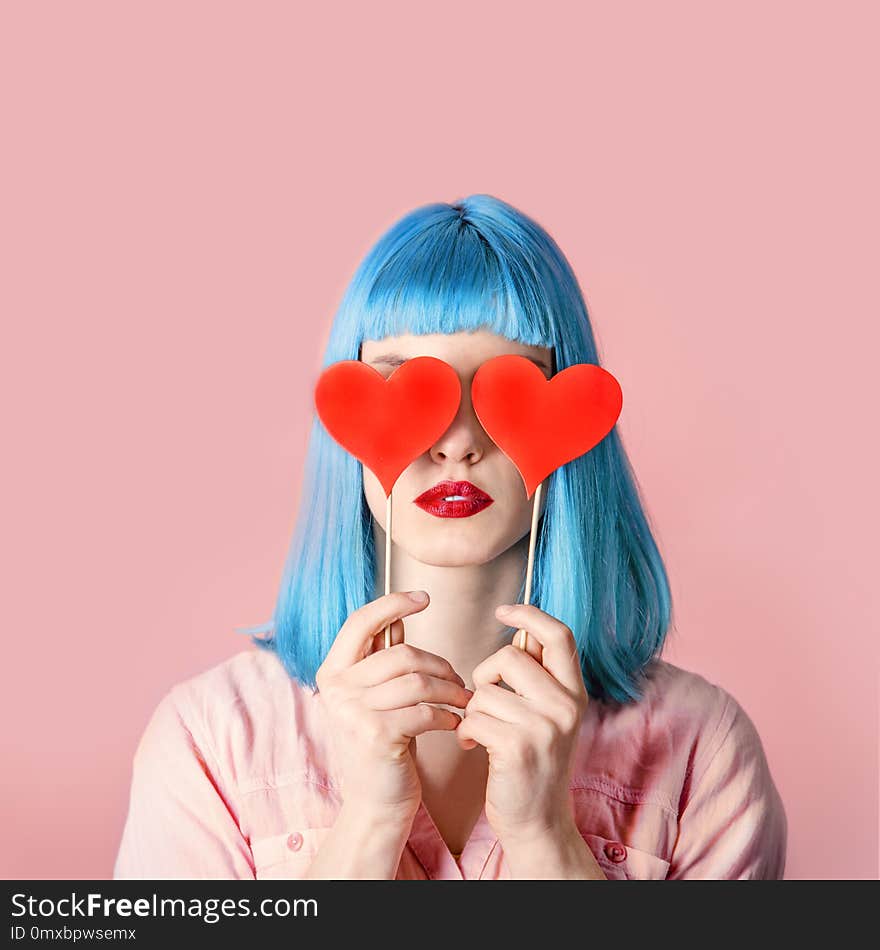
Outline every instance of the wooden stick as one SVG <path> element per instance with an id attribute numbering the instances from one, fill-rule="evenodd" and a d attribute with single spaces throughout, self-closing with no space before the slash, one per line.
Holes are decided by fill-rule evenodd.
<path id="1" fill-rule="evenodd" d="M 391 548 L 392 526 L 392 492 L 387 496 L 386 509 L 386 534 L 385 557 L 385 595 L 391 593 Z M 388 649 L 391 645 L 391 625 L 389 624 L 385 630 L 385 648 Z"/>
<path id="2" fill-rule="evenodd" d="M 530 601 L 536 537 L 537 531 L 537 525 L 543 481 L 537 487 L 533 497 L 533 508 L 530 532 L 528 559 L 525 587 L 524 604 L 529 605 Z M 526 629 L 519 629 L 519 648 L 525 651 L 527 647 L 527 633 Z"/>
<path id="3" fill-rule="evenodd" d="M 391 548 L 392 526 L 392 494 L 388 494 L 386 505 L 386 534 L 385 557 L 385 595 L 391 592 Z M 414 762 L 418 765 L 417 744 L 416 736 L 412 736 L 409 743 L 409 751 Z M 385 628 L 385 650 L 391 646 L 391 624 Z"/>

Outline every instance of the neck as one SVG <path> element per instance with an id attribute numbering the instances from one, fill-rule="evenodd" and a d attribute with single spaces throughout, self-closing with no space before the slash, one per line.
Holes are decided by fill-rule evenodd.
<path id="1" fill-rule="evenodd" d="M 523 539 L 493 560 L 483 564 L 448 567 L 432 565 L 415 560 L 397 545 L 391 546 L 391 590 L 396 591 L 422 589 L 430 595 L 428 608 L 404 619 L 405 642 L 447 659 L 469 688 L 473 688 L 472 671 L 484 659 L 512 640 L 513 631 L 493 615 L 498 604 L 517 602 L 526 570 L 529 538 L 527 534 Z M 385 532 L 374 520 L 373 529 L 377 563 L 375 596 L 382 596 L 385 588 Z"/>

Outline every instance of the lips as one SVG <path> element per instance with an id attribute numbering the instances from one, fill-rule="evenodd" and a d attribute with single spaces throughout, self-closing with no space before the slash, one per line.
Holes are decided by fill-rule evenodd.
<path id="1" fill-rule="evenodd" d="M 471 516 L 491 505 L 495 500 L 490 495 L 468 481 L 457 481 L 443 480 L 414 499 L 414 503 L 427 512 L 438 517 L 453 518 Z M 453 500 L 446 500 L 451 496 L 458 496 Z"/>

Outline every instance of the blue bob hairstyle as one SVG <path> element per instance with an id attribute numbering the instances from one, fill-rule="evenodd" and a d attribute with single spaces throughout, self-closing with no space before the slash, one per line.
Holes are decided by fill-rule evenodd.
<path id="1" fill-rule="evenodd" d="M 553 348 L 556 372 L 576 363 L 600 363 L 585 303 L 574 272 L 556 243 L 539 225 L 505 201 L 479 193 L 455 204 L 431 203 L 406 214 L 378 240 L 354 274 L 333 321 L 322 365 L 360 358 L 360 342 L 399 335 L 488 330 L 524 344 Z M 640 700 L 644 668 L 662 648 L 671 620 L 671 600 L 667 574 L 640 501 L 635 478 L 616 427 L 590 452 L 560 467 L 545 481 L 546 507 L 537 531 L 531 602 L 572 629 L 578 646 L 585 685 L 590 697 L 624 703 Z M 300 507 L 271 623 L 242 629 L 260 648 L 274 651 L 292 678 L 316 690 L 315 675 L 349 614 L 375 598 L 376 563 L 370 510 L 364 496 L 362 464 L 332 440 L 315 414 L 309 441 Z M 524 601 L 525 575 L 518 600 Z"/>

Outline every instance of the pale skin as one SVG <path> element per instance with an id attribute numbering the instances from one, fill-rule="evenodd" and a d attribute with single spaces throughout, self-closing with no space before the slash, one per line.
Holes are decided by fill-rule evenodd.
<path id="1" fill-rule="evenodd" d="M 362 342 L 361 359 L 387 377 L 405 360 L 427 355 L 442 359 L 457 371 L 463 391 L 458 413 L 446 432 L 402 473 L 393 488 L 392 590 L 426 592 L 427 600 L 419 605 L 402 592 L 383 596 L 386 496 L 376 477 L 364 467 L 364 492 L 371 511 L 377 560 L 376 599 L 348 617 L 318 674 L 318 685 L 348 777 L 340 816 L 312 863 L 308 877 L 394 878 L 419 802 L 423 801 L 451 851 L 461 851 L 483 806 L 514 879 L 606 879 L 575 824 L 568 788 L 578 736 L 588 700 L 573 636 L 567 625 L 530 604 L 502 614 L 500 605 L 515 604 L 525 572 L 532 508 L 518 471 L 484 431 L 470 403 L 470 385 L 478 366 L 495 356 L 512 352 L 535 361 L 549 378 L 553 373 L 552 351 L 508 340 L 488 331 L 399 337 Z M 468 480 L 490 494 L 495 503 L 468 518 L 439 518 L 414 505 L 413 499 L 442 479 Z M 528 630 L 527 652 L 514 645 L 519 627 Z M 384 627 L 392 622 L 392 647 L 384 650 Z"/>

